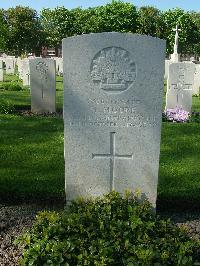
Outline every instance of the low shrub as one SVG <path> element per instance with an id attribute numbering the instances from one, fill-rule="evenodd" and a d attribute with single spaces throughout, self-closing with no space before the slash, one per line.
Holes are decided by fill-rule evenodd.
<path id="1" fill-rule="evenodd" d="M 3 114 L 11 114 L 15 112 L 15 108 L 13 104 L 9 101 L 7 100 L 1 100 L 0 103 L 0 113 Z"/>
<path id="2" fill-rule="evenodd" d="M 200 112 L 197 112 L 193 111 L 190 116 L 189 121 L 190 122 L 195 122 L 200 123 Z"/>
<path id="3" fill-rule="evenodd" d="M 18 83 L 11 82 L 9 83 L 2 83 L 0 86 L 0 90 L 17 91 L 19 91 L 23 90 L 23 86 L 22 88 Z"/>
<path id="4" fill-rule="evenodd" d="M 37 266 L 48 265 L 68 265 L 72 266 L 77 265 L 96 265 L 100 266 L 107 265 L 120 266 L 125 265 L 129 266 L 140 265 L 146 266 L 151 265 L 195 265 L 194 263 L 198 248 L 200 247 L 200 243 L 194 240 L 191 240 L 183 228 L 179 228 L 174 225 L 168 220 L 163 220 L 155 215 L 150 204 L 146 199 L 142 199 L 128 192 L 123 198 L 118 192 L 113 192 L 101 198 L 91 199 L 80 199 L 72 202 L 63 213 L 49 212 L 42 212 L 37 215 L 36 220 L 30 231 L 24 234 L 16 240 L 16 244 L 23 245 L 24 249 L 19 265 L 33 265 Z"/>

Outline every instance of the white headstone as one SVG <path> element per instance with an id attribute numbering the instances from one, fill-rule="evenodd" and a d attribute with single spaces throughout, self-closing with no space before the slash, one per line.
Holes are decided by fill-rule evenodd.
<path id="1" fill-rule="evenodd" d="M 18 57 L 17 62 L 18 70 L 18 74 L 20 79 L 23 79 L 23 75 L 22 62 L 23 60 L 22 59 Z"/>
<path id="2" fill-rule="evenodd" d="M 6 74 L 14 74 L 15 70 L 14 67 L 14 63 L 13 58 L 7 58 L 9 57 L 5 58 L 6 70 Z"/>
<path id="3" fill-rule="evenodd" d="M 51 113 L 56 111 L 56 90 L 55 67 L 55 62 L 53 59 L 35 58 L 37 59 L 32 59 L 29 61 L 30 71 L 30 76 L 31 98 L 31 108 L 32 112 L 41 113 Z"/>
<path id="4" fill-rule="evenodd" d="M 157 192 L 157 185 L 159 161 L 161 125 L 165 48 L 165 41 L 148 36 L 134 34 L 114 33 L 107 33 L 89 34 L 63 39 L 64 83 L 64 116 L 65 138 L 65 173 L 66 195 L 67 200 L 71 200 L 79 196 L 97 196 L 115 190 L 123 193 L 127 189 L 134 191 L 139 188 L 149 199 L 155 207 Z M 145 62 L 148 56 L 148 64 Z"/>
<path id="5" fill-rule="evenodd" d="M 193 91 L 193 95 L 199 95 L 200 93 L 200 64 L 196 64 L 195 67 L 194 82 Z"/>
<path id="6" fill-rule="evenodd" d="M 167 84 L 166 105 L 166 109 L 182 108 L 182 109 L 186 111 L 191 112 L 192 102 L 192 94 L 194 78 L 195 66 L 193 63 L 185 63 L 181 62 L 183 63 L 171 63 L 169 66 L 169 74 Z"/>
<path id="7" fill-rule="evenodd" d="M 63 60 L 61 57 L 57 59 L 58 71 L 58 73 L 60 76 L 63 75 Z"/>
<path id="8" fill-rule="evenodd" d="M 4 60 L 0 59 L 0 81 L 3 81 L 3 61 Z"/>
<path id="9" fill-rule="evenodd" d="M 56 64 L 56 73 L 58 73 L 58 57 L 50 57 L 55 60 Z"/>
<path id="10" fill-rule="evenodd" d="M 19 78 L 22 79 L 23 79 L 23 75 L 22 62 L 23 60 L 22 59 L 18 59 L 18 70 Z"/>
<path id="11" fill-rule="evenodd" d="M 169 64 L 172 62 L 170 60 L 166 59 L 165 60 L 165 71 L 164 78 L 167 79 L 168 78 L 169 68 Z"/>
<path id="12" fill-rule="evenodd" d="M 23 59 L 21 63 L 22 65 L 22 74 L 23 86 L 30 86 L 30 72 L 29 63 L 29 59 L 24 59 L 24 61 Z"/>

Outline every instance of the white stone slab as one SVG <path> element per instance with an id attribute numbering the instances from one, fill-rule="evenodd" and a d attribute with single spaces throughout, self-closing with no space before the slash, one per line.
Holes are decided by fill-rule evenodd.
<path id="1" fill-rule="evenodd" d="M 23 60 L 20 58 L 19 57 L 17 61 L 18 69 L 18 74 L 20 79 L 23 79 L 23 75 L 22 62 Z"/>
<path id="2" fill-rule="evenodd" d="M 58 71 L 58 73 L 61 77 L 63 74 L 63 60 L 61 57 L 57 59 Z"/>
<path id="3" fill-rule="evenodd" d="M 194 78 L 195 66 L 193 63 L 185 63 L 181 62 L 183 63 L 174 63 L 170 64 L 169 69 L 169 74 L 167 84 L 166 105 L 166 109 L 173 109 L 177 107 L 189 112 L 191 112 L 192 102 L 192 94 Z"/>
<path id="4" fill-rule="evenodd" d="M 193 92 L 192 94 L 195 95 L 199 95 L 200 93 L 200 64 L 196 64 L 195 67 L 194 81 Z"/>
<path id="5" fill-rule="evenodd" d="M 30 76 L 31 98 L 31 108 L 32 112 L 41 113 L 51 113 L 56 111 L 56 84 L 55 65 L 55 61 L 52 59 L 37 58 L 35 59 L 31 59 L 29 63 L 30 69 Z"/>
<path id="6" fill-rule="evenodd" d="M 4 77 L 3 68 L 3 61 L 4 60 L 0 59 L 0 81 L 3 81 L 3 75 Z"/>
<path id="7" fill-rule="evenodd" d="M 23 86 L 30 86 L 30 72 L 29 63 L 29 59 L 25 59 L 21 61 L 22 67 L 21 65 L 22 69 L 22 76 Z"/>
<path id="8" fill-rule="evenodd" d="M 168 78 L 169 68 L 169 64 L 172 62 L 170 60 L 166 59 L 165 60 L 165 71 L 164 78 L 167 79 Z"/>
<path id="9" fill-rule="evenodd" d="M 14 66 L 14 62 L 13 58 L 7 58 L 9 57 L 5 58 L 6 70 L 6 74 L 14 74 L 15 71 Z"/>
<path id="10" fill-rule="evenodd" d="M 164 68 L 165 50 L 165 41 L 148 36 L 134 34 L 112 33 L 89 34 L 63 39 L 64 83 L 64 114 L 65 136 L 65 165 L 66 199 L 70 200 L 80 196 L 95 196 L 104 194 L 112 190 L 116 190 L 122 193 L 127 189 L 134 191 L 140 189 L 147 196 L 154 206 L 156 201 L 160 145 Z M 148 65 L 146 59 L 148 57 Z"/>

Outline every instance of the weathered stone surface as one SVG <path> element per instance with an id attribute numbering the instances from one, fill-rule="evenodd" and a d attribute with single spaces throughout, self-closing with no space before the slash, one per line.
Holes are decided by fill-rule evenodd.
<path id="1" fill-rule="evenodd" d="M 56 90 L 55 67 L 55 61 L 52 59 L 35 58 L 37 59 L 31 59 L 29 62 L 30 72 L 30 76 L 31 98 L 31 108 L 32 112 L 41 113 L 45 113 L 49 112 L 51 113 L 56 111 Z"/>
<path id="2" fill-rule="evenodd" d="M 196 64 L 195 67 L 194 82 L 193 91 L 193 95 L 199 95 L 200 93 L 200 64 Z"/>
<path id="3" fill-rule="evenodd" d="M 3 81 L 3 61 L 4 60 L 0 59 L 0 81 Z"/>
<path id="4" fill-rule="evenodd" d="M 84 35 L 63 39 L 64 81 L 64 114 L 65 136 L 65 162 L 66 196 L 68 201 L 79 196 L 101 195 L 112 190 L 123 192 L 127 189 L 131 190 L 140 189 L 155 206 L 157 191 L 157 184 L 159 160 L 162 105 L 165 47 L 165 41 L 147 36 L 117 33 L 112 32 Z M 148 57 L 148 65 L 146 59 Z"/>
<path id="5" fill-rule="evenodd" d="M 193 63 L 187 63 L 184 62 L 180 63 L 173 63 L 169 65 L 169 74 L 167 84 L 166 104 L 166 108 L 168 109 L 172 109 L 177 107 L 189 112 L 191 112 L 192 102 L 192 94 L 194 78 L 195 66 Z"/>

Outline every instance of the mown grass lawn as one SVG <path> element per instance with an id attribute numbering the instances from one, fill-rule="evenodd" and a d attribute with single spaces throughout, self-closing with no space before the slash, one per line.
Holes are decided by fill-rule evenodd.
<path id="1" fill-rule="evenodd" d="M 45 199 L 53 197 L 62 197 L 64 194 L 64 167 L 63 144 L 63 124 L 62 119 L 47 117 L 24 117 L 17 115 L 0 115 L 0 181 L 0 198 L 5 199 L 28 199 L 32 198 L 32 200 Z"/>
<path id="2" fill-rule="evenodd" d="M 36 201 L 47 200 L 51 198 L 60 199 L 64 199 L 64 167 L 63 144 L 64 146 L 63 122 L 61 118 L 51 117 L 27 117 L 14 114 L 0 114 L 0 199 L 3 201 L 17 201 L 21 200 L 32 201 Z M 188 123 L 180 124 L 163 122 L 162 131 L 158 194 L 158 205 L 165 209 L 173 208 L 177 206 L 180 208 L 195 206 L 200 208 L 200 123 Z M 16 106 L 30 108 L 30 92 L 28 88 L 27 90 L 17 92 L 9 91 L 0 91 L 0 104 L 3 99 L 10 101 Z M 57 108 L 61 110 L 63 99 L 62 78 L 57 77 Z M 200 97 L 193 97 L 193 110 L 200 111 Z"/>

